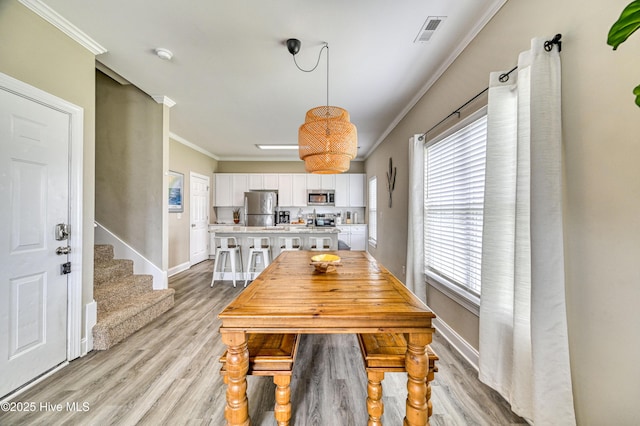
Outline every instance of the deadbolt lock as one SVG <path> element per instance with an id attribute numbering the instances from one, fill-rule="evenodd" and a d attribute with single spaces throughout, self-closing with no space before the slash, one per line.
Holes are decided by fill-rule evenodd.
<path id="1" fill-rule="evenodd" d="M 68 224 L 60 223 L 55 226 L 55 240 L 60 241 L 68 239 L 70 235 L 70 231 L 69 226 Z"/>

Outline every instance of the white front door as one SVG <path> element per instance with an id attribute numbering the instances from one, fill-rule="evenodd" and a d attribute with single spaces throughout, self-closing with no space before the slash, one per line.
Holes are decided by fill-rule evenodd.
<path id="1" fill-rule="evenodd" d="M 67 254 L 55 254 L 58 247 L 67 247 L 69 240 L 55 240 L 56 224 L 69 224 L 69 169 L 70 115 L 0 88 L 0 294 L 0 398 L 65 361 L 67 357 L 67 309 L 68 298 L 67 275 L 62 274 L 61 265 L 67 262 Z"/>
<path id="2" fill-rule="evenodd" d="M 208 250 L 207 245 L 209 237 L 208 232 L 208 227 L 209 191 L 209 177 L 191 172 L 190 175 L 190 227 L 190 261 L 191 265 L 201 262 L 208 259 Z"/>

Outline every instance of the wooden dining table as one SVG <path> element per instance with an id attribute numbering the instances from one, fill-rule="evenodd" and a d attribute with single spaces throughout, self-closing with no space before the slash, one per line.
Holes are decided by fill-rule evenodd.
<path id="1" fill-rule="evenodd" d="M 403 333 L 407 342 L 405 365 L 407 376 L 407 396 L 404 426 L 428 425 L 428 398 L 426 377 L 428 372 L 427 346 L 432 341 L 432 320 L 435 316 L 427 306 L 382 265 L 365 251 L 333 251 L 342 259 L 334 271 L 319 273 L 311 264 L 311 257 L 319 253 L 306 251 L 282 252 L 248 287 L 219 314 L 222 324 L 220 330 L 222 340 L 227 346 L 227 386 L 225 415 L 228 425 L 249 425 L 246 375 L 249 363 L 247 335 L 252 333 L 313 334 L 380 333 Z"/>

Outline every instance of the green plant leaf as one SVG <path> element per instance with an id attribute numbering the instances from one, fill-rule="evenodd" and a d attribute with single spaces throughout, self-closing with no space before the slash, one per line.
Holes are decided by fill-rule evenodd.
<path id="1" fill-rule="evenodd" d="M 633 91 L 634 95 L 636 95 L 636 99 L 635 101 L 636 105 L 640 107 L 640 85 L 639 85 L 635 87 Z"/>
<path id="2" fill-rule="evenodd" d="M 609 32 L 607 40 L 607 44 L 611 45 L 614 50 L 639 28 L 640 28 L 640 0 L 635 0 L 625 7 L 618 20 L 614 23 Z"/>

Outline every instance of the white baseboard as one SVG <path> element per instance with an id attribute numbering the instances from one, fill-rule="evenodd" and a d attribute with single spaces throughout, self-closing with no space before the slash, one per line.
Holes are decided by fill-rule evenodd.
<path id="1" fill-rule="evenodd" d="M 475 370 L 479 370 L 479 352 L 465 340 L 443 321 L 439 318 L 434 318 L 433 324 L 437 331 L 444 339 L 448 341 L 455 350 L 473 366 Z"/>
<path id="2" fill-rule="evenodd" d="M 162 270 L 114 234 L 105 228 L 100 224 L 96 222 L 95 233 L 95 244 L 108 244 L 113 245 L 116 258 L 129 259 L 133 260 L 134 264 L 134 274 L 145 274 L 153 276 L 153 289 L 168 289 L 168 279 L 167 272 Z"/>
<path id="3" fill-rule="evenodd" d="M 93 339 L 92 328 L 96 325 L 97 321 L 97 304 L 95 300 L 94 300 L 85 306 L 85 339 L 82 340 L 82 352 L 81 356 L 84 356 L 93 349 Z"/>
<path id="4" fill-rule="evenodd" d="M 190 262 L 186 262 L 171 268 L 169 268 L 168 272 L 168 276 L 170 277 L 184 271 L 188 270 L 191 266 Z"/>

